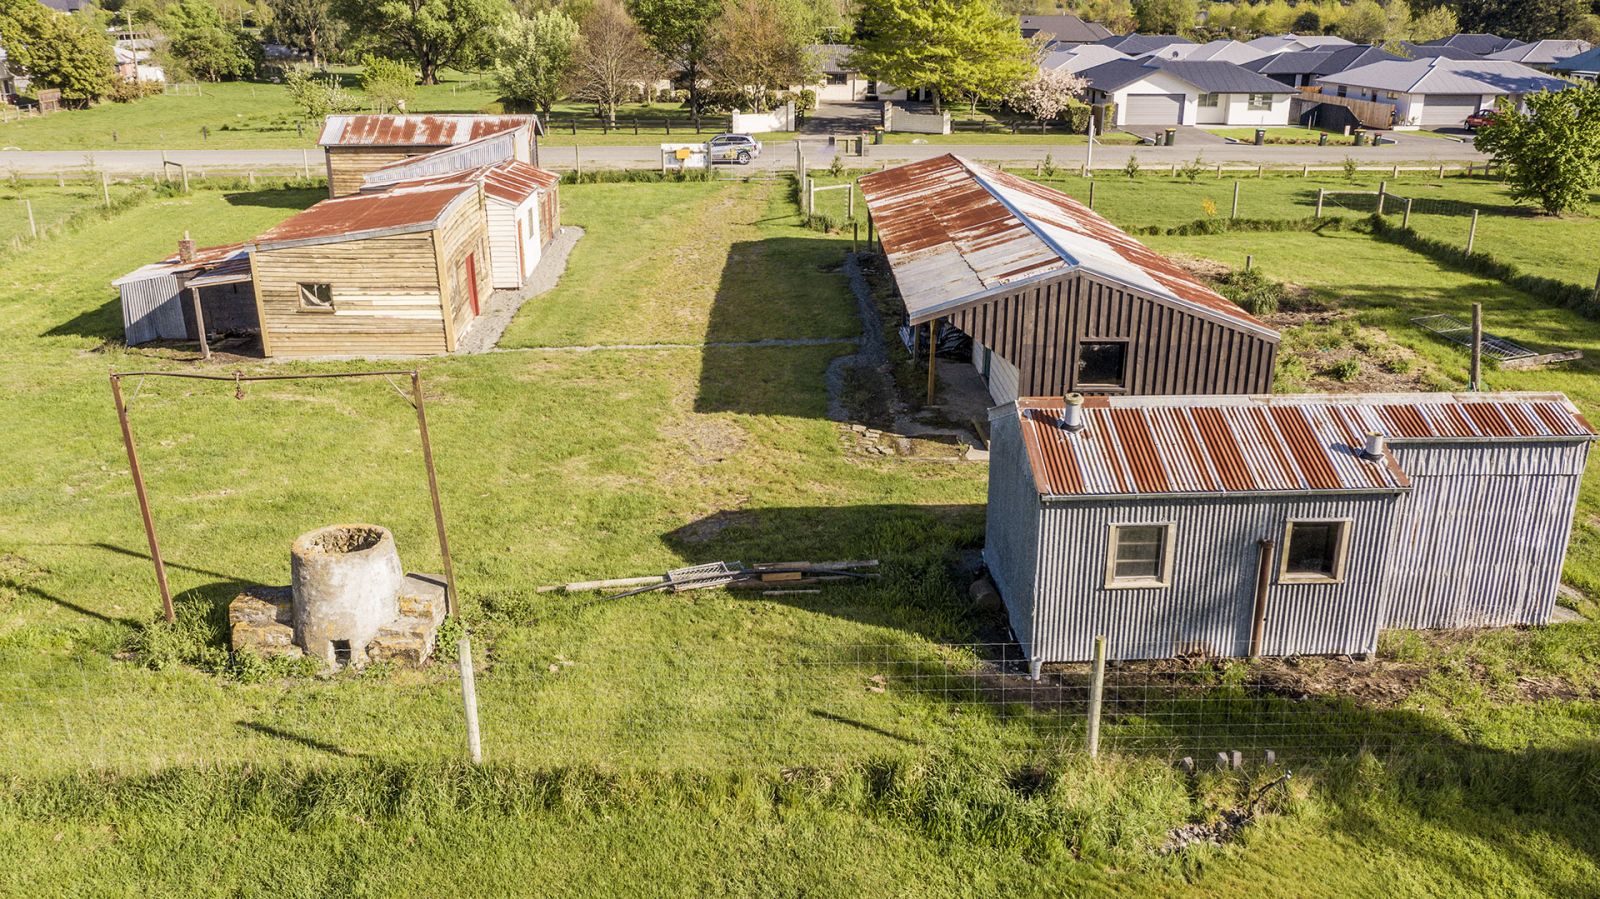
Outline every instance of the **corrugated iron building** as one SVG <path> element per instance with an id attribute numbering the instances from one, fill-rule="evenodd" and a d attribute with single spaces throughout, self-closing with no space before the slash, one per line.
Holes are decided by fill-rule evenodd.
<path id="1" fill-rule="evenodd" d="M 1073 410 L 1062 398 L 1027 399 L 991 410 L 992 448 L 985 560 L 1007 606 L 1012 631 L 1030 658 L 1045 662 L 1087 660 L 1096 635 L 1105 635 L 1111 658 L 1154 658 L 1193 653 L 1222 656 L 1369 653 L 1383 628 L 1435 628 L 1545 623 L 1551 614 L 1593 429 L 1561 394 L 1420 394 L 1416 395 L 1303 395 L 1184 398 L 1089 397 Z"/>
<path id="2" fill-rule="evenodd" d="M 512 152 L 515 160 L 538 165 L 537 137 L 541 130 L 537 118 L 531 115 L 424 114 L 420 115 L 335 115 L 327 117 L 318 142 L 324 150 L 331 198 L 352 194 L 362 189 L 364 176 L 380 168 L 443 149 L 476 142 L 508 131 L 515 135 Z"/>
<path id="3" fill-rule="evenodd" d="M 203 325 L 208 333 L 247 332 L 257 330 L 254 294 L 250 276 L 248 249 L 243 244 L 199 248 L 186 260 L 181 253 L 145 266 L 111 282 L 119 291 L 127 346 L 134 346 L 157 340 L 198 340 L 193 294 L 198 292 Z"/>
<path id="4" fill-rule="evenodd" d="M 974 339 L 974 360 L 999 404 L 1024 396 L 1067 393 L 1156 395 L 1270 392 L 1279 337 L 1278 333 L 1074 199 L 1038 184 L 948 154 L 862 177 L 859 182 L 912 326 L 947 320 Z"/>

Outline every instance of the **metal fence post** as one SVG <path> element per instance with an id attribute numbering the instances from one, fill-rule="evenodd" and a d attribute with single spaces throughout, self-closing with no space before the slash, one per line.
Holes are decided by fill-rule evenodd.
<path id="1" fill-rule="evenodd" d="M 458 658 L 467 731 L 468 745 L 471 760 L 474 765 L 482 765 L 482 753 L 475 685 L 475 676 L 472 659 L 470 637 L 464 636 L 458 641 Z"/>
<path id="2" fill-rule="evenodd" d="M 1480 210 L 1474 209 L 1472 213 L 1466 245 L 1465 251 L 1468 256 L 1473 253 L 1476 229 Z"/>
<path id="3" fill-rule="evenodd" d="M 1088 712 L 1087 748 L 1091 758 L 1098 757 L 1100 730 L 1100 721 L 1103 696 L 1106 655 L 1106 638 L 1098 635 L 1094 641 L 1093 663 Z"/>

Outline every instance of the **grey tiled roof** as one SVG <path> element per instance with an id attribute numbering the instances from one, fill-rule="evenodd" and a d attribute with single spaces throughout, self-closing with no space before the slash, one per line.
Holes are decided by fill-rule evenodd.
<path id="1" fill-rule="evenodd" d="M 1498 60 L 1458 60 L 1443 58 L 1425 58 L 1411 60 L 1379 62 L 1319 78 L 1320 82 L 1402 93 L 1427 94 L 1521 94 L 1547 90 L 1560 90 L 1570 86 L 1570 82 L 1548 76 L 1518 63 Z"/>
<path id="2" fill-rule="evenodd" d="M 1112 61 L 1079 73 L 1097 90 L 1113 91 L 1152 74 L 1152 70 L 1161 70 L 1208 93 L 1294 93 L 1292 88 L 1232 63 L 1217 61 L 1164 60 L 1147 58 Z"/>

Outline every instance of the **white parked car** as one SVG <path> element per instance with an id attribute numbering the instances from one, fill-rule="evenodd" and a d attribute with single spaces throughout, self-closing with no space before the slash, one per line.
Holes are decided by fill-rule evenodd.
<path id="1" fill-rule="evenodd" d="M 715 162 L 735 162 L 745 166 L 761 154 L 762 144 L 747 134 L 726 133 L 715 136 L 709 142 L 711 159 Z"/>

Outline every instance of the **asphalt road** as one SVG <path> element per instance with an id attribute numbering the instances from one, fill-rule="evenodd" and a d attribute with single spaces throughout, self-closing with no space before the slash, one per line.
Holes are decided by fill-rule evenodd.
<path id="1" fill-rule="evenodd" d="M 1469 144 L 1434 138 L 1401 136 L 1399 143 L 1376 147 L 1256 146 L 1195 139 L 1185 143 L 1183 134 L 1177 147 L 1115 145 L 1094 147 L 1094 168 L 1121 168 L 1130 154 L 1151 168 L 1189 161 L 1200 155 L 1210 164 L 1278 166 L 1339 166 L 1349 156 L 1368 166 L 1480 162 L 1486 159 Z M 193 173 L 283 173 L 302 169 L 317 175 L 324 170 L 321 150 L 266 149 L 262 150 L 167 150 L 41 151 L 0 150 L 0 173 L 47 174 L 93 169 L 119 175 L 161 172 L 164 160 L 188 166 Z M 1061 167 L 1077 167 L 1085 161 L 1086 146 L 988 144 L 904 144 L 869 146 L 865 158 L 849 157 L 848 162 L 854 167 L 913 161 L 951 152 L 986 161 L 1026 164 L 1041 161 L 1047 153 Z M 549 146 L 541 147 L 541 165 L 554 170 L 570 170 L 576 165 L 605 168 L 648 168 L 659 165 L 659 151 L 653 146 L 597 146 L 583 147 Z M 752 169 L 789 170 L 795 165 L 795 141 L 769 142 Z M 801 139 L 809 165 L 828 165 L 835 153 L 824 138 Z"/>

